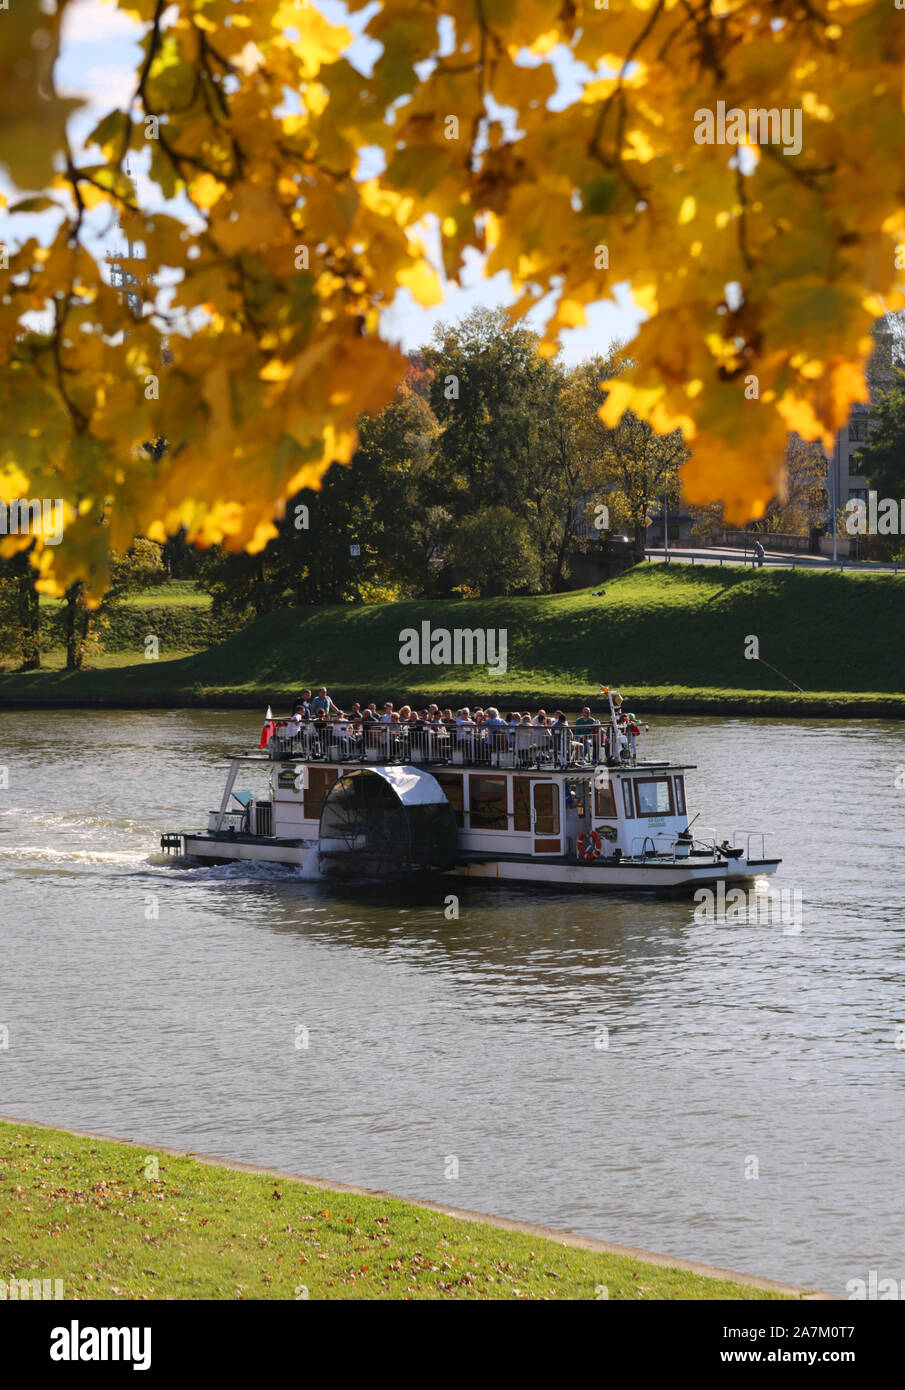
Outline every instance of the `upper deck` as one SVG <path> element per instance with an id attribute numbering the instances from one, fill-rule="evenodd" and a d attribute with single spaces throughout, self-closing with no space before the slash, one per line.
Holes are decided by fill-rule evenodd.
<path id="1" fill-rule="evenodd" d="M 423 764 L 428 766 L 530 770 L 592 771 L 599 766 L 627 768 L 656 765 L 638 761 L 634 737 L 622 734 L 611 724 L 586 726 L 564 725 L 549 727 L 519 724 L 502 727 L 471 723 L 397 724 L 380 722 L 366 724 L 355 730 L 347 720 L 308 721 L 292 736 L 285 735 L 288 720 L 273 720 L 274 731 L 268 741 L 266 756 L 269 760 L 335 764 Z"/>

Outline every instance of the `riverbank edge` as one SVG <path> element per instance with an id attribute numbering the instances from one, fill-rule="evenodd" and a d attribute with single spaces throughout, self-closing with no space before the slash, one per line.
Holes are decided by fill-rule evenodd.
<path id="1" fill-rule="evenodd" d="M 633 687 L 629 693 L 630 701 L 647 714 L 771 717 L 852 719 L 856 718 L 905 719 L 905 693 L 883 696 L 846 692 L 813 697 L 751 692 L 751 696 L 703 692 L 687 695 L 657 694 L 656 689 Z M 263 688 L 259 691 L 179 690 L 134 694 L 88 693 L 76 697 L 69 691 L 37 693 L 7 692 L 0 687 L 0 710 L 55 709 L 97 709 L 152 710 L 206 709 L 215 710 L 254 709 L 262 713 L 269 704 L 277 715 L 290 710 L 298 694 L 297 690 Z M 507 692 L 496 697 L 501 706 L 520 708 L 540 704 L 548 710 L 579 708 L 588 702 L 597 707 L 601 699 L 584 688 L 557 695 L 533 690 Z M 401 686 L 369 691 L 369 697 L 379 703 L 404 697 L 418 705 L 438 699 L 437 692 L 416 690 Z M 476 706 L 488 698 L 488 690 L 440 691 L 443 707 Z M 337 688 L 330 693 L 342 709 L 360 697 L 360 692 Z"/>
<path id="2" fill-rule="evenodd" d="M 651 1266 L 676 1269 L 700 1276 L 809 1301 L 840 1301 L 836 1295 L 708 1265 L 704 1263 L 601 1240 L 571 1231 L 510 1219 L 423 1199 L 403 1196 L 382 1190 L 326 1180 L 292 1172 L 139 1140 L 45 1123 L 31 1119 L 0 1114 L 0 1123 L 55 1133 L 190 1159 L 204 1166 L 269 1177 L 286 1182 L 296 1182 L 323 1191 L 401 1202 L 411 1207 L 505 1231 L 511 1231 L 551 1241 L 561 1245 L 629 1258 Z"/>

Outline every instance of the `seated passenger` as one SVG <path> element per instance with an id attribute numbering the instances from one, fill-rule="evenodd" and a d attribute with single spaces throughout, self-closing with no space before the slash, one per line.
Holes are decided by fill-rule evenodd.
<path id="1" fill-rule="evenodd" d="M 348 721 L 342 711 L 338 711 L 332 726 L 332 738 L 334 743 L 338 745 L 341 751 L 345 756 L 349 756 L 351 750 Z"/>
<path id="2" fill-rule="evenodd" d="M 303 724 L 306 722 L 306 717 L 301 710 L 297 708 L 287 722 L 282 731 L 281 736 L 284 740 L 290 740 L 296 738 L 301 733 Z"/>
<path id="3" fill-rule="evenodd" d="M 565 713 L 561 711 L 556 711 L 553 717 L 552 728 L 554 751 L 557 759 L 560 763 L 565 764 L 571 761 L 573 749 L 572 731 L 569 726 Z"/>

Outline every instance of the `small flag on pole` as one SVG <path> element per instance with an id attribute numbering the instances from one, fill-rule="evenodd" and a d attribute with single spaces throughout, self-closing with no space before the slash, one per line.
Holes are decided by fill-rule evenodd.
<path id="1" fill-rule="evenodd" d="M 275 729 L 271 706 L 268 705 L 265 718 L 265 722 L 262 731 L 259 747 L 264 748 L 268 745 L 270 738 L 273 736 Z"/>

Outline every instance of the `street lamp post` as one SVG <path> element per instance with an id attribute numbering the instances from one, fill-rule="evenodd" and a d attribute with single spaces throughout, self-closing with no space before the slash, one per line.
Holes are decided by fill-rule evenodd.
<path id="1" fill-rule="evenodd" d="M 668 472 L 664 484 L 664 502 L 663 515 L 664 537 L 664 562 L 669 563 L 668 532 L 668 505 L 667 501 L 668 495 Z"/>

